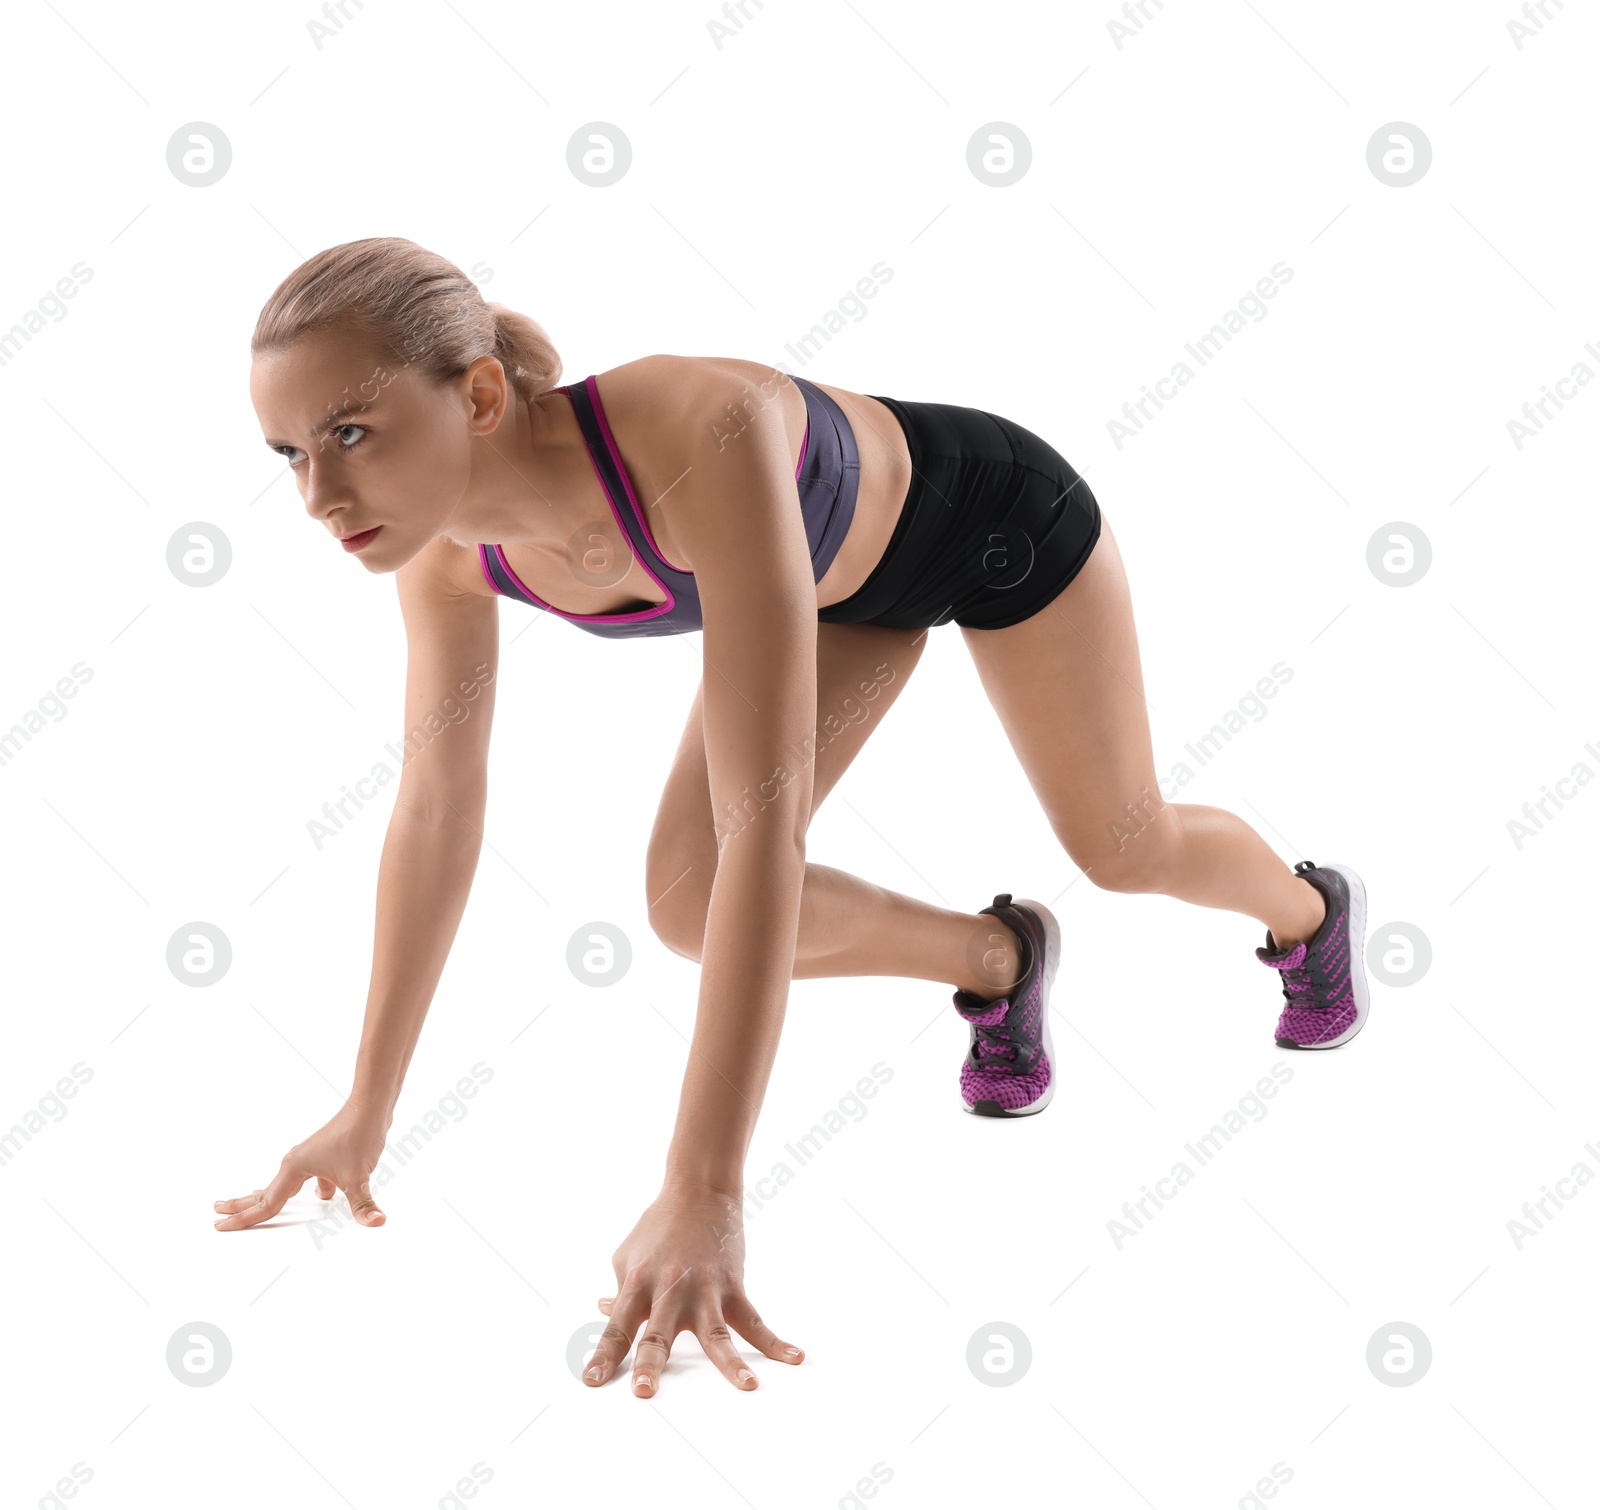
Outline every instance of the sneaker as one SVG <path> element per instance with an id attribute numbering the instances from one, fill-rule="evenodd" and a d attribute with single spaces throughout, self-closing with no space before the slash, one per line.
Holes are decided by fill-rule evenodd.
<path id="1" fill-rule="evenodd" d="M 1266 947 L 1254 951 L 1261 962 L 1281 972 L 1284 1006 L 1276 1027 L 1276 1044 L 1284 1048 L 1325 1049 L 1342 1045 L 1359 1032 L 1368 1014 L 1369 994 L 1364 965 L 1365 891 L 1360 877 L 1345 864 L 1318 866 L 1303 860 L 1293 870 L 1323 893 L 1327 915 L 1314 937 L 1287 950 L 1278 949 L 1269 929 Z"/>
<path id="2" fill-rule="evenodd" d="M 960 1075 L 963 1108 L 977 1115 L 1011 1117 L 1036 1114 L 1050 1102 L 1054 1089 L 1054 1053 L 1049 1024 L 1049 990 L 1059 962 L 1060 940 L 1057 920 L 1043 904 L 1025 899 L 1014 904 L 1011 894 L 1000 894 L 980 912 L 995 915 L 1020 938 L 1024 963 L 1022 977 L 1008 995 L 989 1003 L 958 988 L 952 1002 L 970 1028 L 969 1050 Z"/>

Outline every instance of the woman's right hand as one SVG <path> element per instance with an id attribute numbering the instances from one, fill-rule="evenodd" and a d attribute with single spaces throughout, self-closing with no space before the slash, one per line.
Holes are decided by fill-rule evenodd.
<path id="1" fill-rule="evenodd" d="M 214 1209 L 224 1215 L 213 1224 L 221 1232 L 254 1226 L 276 1215 L 290 1196 L 298 1192 L 308 1178 L 316 1178 L 319 1199 L 331 1201 L 336 1187 L 344 1192 L 357 1222 L 367 1226 L 381 1225 L 387 1220 L 370 1193 L 369 1177 L 381 1158 L 390 1120 L 347 1103 L 329 1122 L 287 1153 L 270 1184 L 245 1196 L 215 1202 Z"/>

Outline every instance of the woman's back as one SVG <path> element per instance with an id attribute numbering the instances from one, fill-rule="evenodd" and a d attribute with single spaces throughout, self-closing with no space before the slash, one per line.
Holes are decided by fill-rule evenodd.
<path id="1" fill-rule="evenodd" d="M 563 542 L 491 541 L 460 552 L 452 579 L 455 590 L 511 597 L 555 612 L 593 633 L 618 635 L 683 632 L 700 626 L 691 562 L 675 536 L 670 493 L 684 476 L 685 437 L 693 430 L 711 431 L 721 450 L 738 445 L 745 427 L 774 407 L 783 424 L 814 567 L 819 609 L 850 596 L 876 564 L 895 526 L 910 477 L 910 463 L 899 424 L 877 399 L 791 377 L 769 366 L 742 360 L 654 355 L 552 390 L 539 398 L 542 454 L 549 458 L 550 483 L 566 505 L 579 496 L 584 524 Z"/>

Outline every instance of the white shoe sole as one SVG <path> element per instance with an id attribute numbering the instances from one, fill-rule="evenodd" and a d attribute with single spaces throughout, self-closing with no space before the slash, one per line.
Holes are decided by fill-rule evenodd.
<path id="1" fill-rule="evenodd" d="M 1040 920 L 1045 930 L 1045 960 L 1041 994 L 1042 1041 L 1044 1053 L 1050 1065 L 1051 1078 L 1042 1095 L 1027 1106 L 1013 1110 L 1002 1108 L 997 1112 L 979 1112 L 961 1096 L 962 1110 L 974 1115 L 1017 1118 L 1034 1115 L 1043 1110 L 1053 1098 L 1059 1073 L 1049 1022 L 1049 992 L 1060 961 L 1060 931 L 1056 918 L 1043 904 L 1031 899 L 1013 897 L 1012 905 L 1029 907 Z"/>

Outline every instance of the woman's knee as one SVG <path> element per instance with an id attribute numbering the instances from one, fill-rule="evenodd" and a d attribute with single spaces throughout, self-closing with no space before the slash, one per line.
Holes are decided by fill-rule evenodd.
<path id="1" fill-rule="evenodd" d="M 672 952 L 697 962 L 701 956 L 715 863 L 684 849 L 652 846 L 646 865 L 647 913 L 652 931 Z"/>
<path id="2" fill-rule="evenodd" d="M 1168 808 L 1145 823 L 1125 823 L 1110 825 L 1110 831 L 1091 835 L 1075 834 L 1060 836 L 1070 857 L 1096 886 L 1109 891 L 1133 894 L 1169 893 L 1178 867 L 1178 854 L 1183 835 L 1176 815 Z"/>

